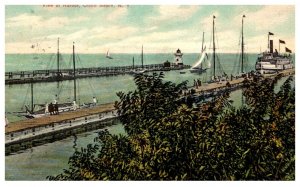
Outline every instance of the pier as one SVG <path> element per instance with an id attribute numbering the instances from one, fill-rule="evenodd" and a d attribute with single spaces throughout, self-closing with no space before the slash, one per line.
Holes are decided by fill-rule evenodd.
<path id="1" fill-rule="evenodd" d="M 58 115 L 47 115 L 43 117 L 32 119 L 9 123 L 5 128 L 5 140 L 6 154 L 27 148 L 33 145 L 32 142 L 40 142 L 41 139 L 47 141 L 54 141 L 67 136 L 71 136 L 73 134 L 85 131 L 89 129 L 93 129 L 101 127 L 104 127 L 108 120 L 114 119 L 118 117 L 113 103 L 108 103 L 89 108 L 85 108 L 74 111 L 65 112 Z M 225 89 L 229 89 L 231 91 L 241 88 L 245 79 L 241 77 L 228 81 L 217 82 L 201 85 L 201 86 L 189 88 L 189 91 L 194 90 L 194 93 L 188 93 L 194 95 L 208 97 L 222 93 Z M 295 69 L 280 71 L 281 76 L 295 75 Z M 269 75 L 264 75 L 265 78 L 272 78 L 279 74 L 271 74 Z M 230 88 L 227 87 L 228 83 L 230 84 Z"/>
<path id="2" fill-rule="evenodd" d="M 178 70 L 190 68 L 190 65 L 177 65 L 173 63 L 162 63 L 160 64 L 141 65 L 129 66 L 103 67 L 80 68 L 76 68 L 75 72 L 76 76 L 76 79 L 81 78 L 94 77 L 109 76 L 113 76 L 127 74 L 132 74 L 135 70 L 144 69 L 148 72 L 157 71 L 165 71 Z M 43 70 L 25 71 L 5 72 L 5 84 L 23 84 L 28 83 L 47 82 L 51 82 L 67 80 L 71 80 L 75 77 L 73 75 L 75 70 L 71 69 L 61 69 L 58 71 L 53 69 L 51 70 Z"/>
<path id="3" fill-rule="evenodd" d="M 112 103 L 107 103 L 109 104 L 104 104 L 90 108 L 85 108 L 74 111 L 65 112 L 61 114 L 57 115 L 46 115 L 42 117 L 14 122 L 8 124 L 5 128 L 5 140 L 6 154 L 29 148 L 31 146 L 39 145 L 46 142 L 58 140 L 72 135 L 77 133 L 84 132 L 106 126 L 113 123 L 112 122 L 117 116 L 116 112 Z"/>

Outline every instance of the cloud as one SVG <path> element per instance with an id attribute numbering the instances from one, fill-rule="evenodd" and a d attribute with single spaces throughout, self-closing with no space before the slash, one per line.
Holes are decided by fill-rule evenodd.
<path id="1" fill-rule="evenodd" d="M 75 41 L 81 38 L 83 38 L 88 35 L 89 30 L 87 29 L 83 29 L 78 31 L 77 31 L 73 33 L 69 34 L 65 36 L 65 39 L 71 41 Z"/>
<path id="2" fill-rule="evenodd" d="M 114 26 L 104 27 L 97 27 L 89 30 L 88 39 L 94 39 L 115 40 L 123 40 L 123 39 L 132 35 L 138 31 L 138 29 L 134 27 L 127 26 L 113 25 Z"/>
<path id="3" fill-rule="evenodd" d="M 257 31 L 268 30 L 281 25 L 286 22 L 290 21 L 289 18 L 291 14 L 295 11 L 294 6 L 285 6 L 281 5 L 279 6 L 273 5 L 275 6 L 266 6 L 261 9 L 257 11 L 252 12 L 246 11 L 244 13 L 246 16 L 247 22 Z M 233 19 L 234 21 L 240 23 L 241 18 L 240 14 Z"/>
<path id="4" fill-rule="evenodd" d="M 186 20 L 192 16 L 198 9 L 199 11 L 199 6 L 187 6 L 171 5 L 173 6 L 167 5 L 160 5 L 162 6 L 158 6 L 158 11 L 159 15 L 149 17 L 150 21 L 152 22 L 159 23 L 167 21 L 171 21 Z"/>
<path id="5" fill-rule="evenodd" d="M 282 39 L 286 41 L 287 45 L 293 50 L 295 43 L 294 36 L 289 35 L 292 33 L 287 33 L 281 30 L 287 26 L 290 21 L 291 17 L 295 12 L 294 6 L 281 5 L 279 6 L 275 5 L 273 6 L 265 6 L 260 9 L 256 11 L 252 11 L 246 10 L 235 16 L 231 25 L 233 28 L 237 27 L 241 27 L 241 20 L 243 13 L 246 17 L 244 23 L 244 29 L 246 37 L 245 37 L 247 44 L 247 50 L 252 53 L 257 53 L 261 51 L 265 51 L 267 48 L 267 33 L 270 31 L 276 34 L 272 38 L 274 42 L 275 47 L 278 48 L 278 39 Z"/>
<path id="6" fill-rule="evenodd" d="M 155 30 L 158 30 L 159 29 L 158 26 L 151 26 L 153 27 L 149 27 L 145 28 L 146 33 L 147 32 L 151 32 Z"/>
<path id="7" fill-rule="evenodd" d="M 165 42 L 169 42 L 173 41 L 180 40 L 183 38 L 185 38 L 189 35 L 189 31 L 187 30 L 181 29 L 179 30 L 172 30 L 164 32 L 149 32 L 136 36 L 131 37 L 124 40 L 123 42 L 134 44 L 139 44 L 141 45 L 147 43 Z"/>
<path id="8" fill-rule="evenodd" d="M 6 26 L 7 28 L 24 27 L 28 27 L 31 29 L 54 29 L 58 28 L 63 27 L 71 23 L 80 22 L 88 20 L 88 18 L 83 16 L 75 17 L 77 18 L 59 17 L 52 17 L 48 19 L 44 18 L 40 16 L 33 15 L 26 13 L 10 18 L 9 17 L 6 21 Z"/>
<path id="9" fill-rule="evenodd" d="M 128 11 L 129 10 L 125 7 L 119 7 L 117 8 L 113 11 L 107 15 L 107 20 L 110 21 L 116 21 L 120 18 L 127 15 Z"/>
<path id="10" fill-rule="evenodd" d="M 108 48 L 113 49 L 119 52 L 124 52 L 124 48 L 126 48 L 126 51 L 135 52 L 139 53 L 143 44 L 145 47 L 145 53 L 161 53 L 165 52 L 166 53 L 173 52 L 172 49 L 182 48 L 186 51 L 190 51 L 191 47 L 195 47 L 195 45 L 198 50 L 200 45 L 197 41 L 189 39 L 189 36 L 193 37 L 192 36 L 189 30 L 179 29 L 181 30 L 173 30 L 165 32 L 149 32 L 139 35 L 127 38 L 124 38 L 124 40 L 113 43 L 102 45 Z"/>
<path id="11" fill-rule="evenodd" d="M 215 22 L 217 26 L 218 24 L 218 18 L 220 14 L 218 13 L 220 12 L 214 12 L 212 13 L 208 16 L 204 18 L 201 18 L 200 25 L 204 32 L 209 33 L 207 32 L 212 32 L 213 18 L 214 15 L 216 17 Z"/>
<path id="12" fill-rule="evenodd" d="M 24 14 L 23 14 L 13 17 L 7 19 L 6 22 L 6 26 L 9 27 L 19 27 L 33 24 L 40 23 L 42 18 L 40 16 L 32 15 L 26 13 Z"/>
<path id="13" fill-rule="evenodd" d="M 205 32 L 205 40 L 207 47 L 211 41 L 213 15 L 215 15 L 216 32 L 218 41 L 217 53 L 236 52 L 239 50 L 239 43 L 241 27 L 241 19 L 243 14 L 246 14 L 244 28 L 246 48 L 246 52 L 251 52 L 258 53 L 261 45 L 262 51 L 266 49 L 267 43 L 267 32 L 271 31 L 275 33 L 273 37 L 275 45 L 278 45 L 278 39 L 282 39 L 286 41 L 288 47 L 294 51 L 295 46 L 293 24 L 291 21 L 295 12 L 294 6 L 287 6 L 261 6 L 250 11 L 248 7 L 233 10 L 231 14 L 224 16 L 223 10 L 214 8 L 209 11 L 195 13 L 201 8 L 198 6 L 153 6 L 158 11 L 152 11 L 144 17 L 140 17 L 146 26 L 141 26 L 126 22 L 126 17 L 132 9 L 124 7 L 96 12 L 87 12 L 76 17 L 70 17 L 66 16 L 58 17 L 58 14 L 53 14 L 53 17 L 47 17 L 42 14 L 37 15 L 25 13 L 10 18 L 6 18 L 6 51 L 11 53 L 15 52 L 30 53 L 30 47 L 32 43 L 37 42 L 46 47 L 50 46 L 55 49 L 57 37 L 61 37 L 61 49 L 65 52 L 71 52 L 72 48 L 72 41 L 76 41 L 76 51 L 80 53 L 94 53 L 105 52 L 108 48 L 115 53 L 139 53 L 141 49 L 141 45 L 145 45 L 145 52 L 160 53 L 162 52 L 171 53 L 179 47 L 184 53 L 191 52 L 197 52 L 201 50 L 202 32 Z M 168 25 L 171 21 L 180 23 L 181 27 L 176 27 L 177 23 Z M 99 24 L 96 20 L 103 20 L 108 21 L 104 24 Z M 34 32 L 27 32 L 28 28 L 35 29 Z M 188 23 L 186 27 L 184 23 Z"/>

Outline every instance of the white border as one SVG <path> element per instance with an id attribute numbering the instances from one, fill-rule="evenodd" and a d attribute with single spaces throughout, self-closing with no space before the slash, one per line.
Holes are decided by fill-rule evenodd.
<path id="1" fill-rule="evenodd" d="M 0 179 L 2 186 L 13 186 L 22 185 L 22 187 L 30 187 L 38 185 L 43 185 L 43 187 L 50 186 L 55 186 L 70 185 L 81 186 L 86 184 L 94 186 L 104 185 L 107 186 L 128 186 L 132 187 L 135 186 L 139 187 L 159 185 L 181 186 L 193 185 L 194 186 L 207 186 L 218 185 L 226 187 L 229 186 L 252 186 L 256 185 L 263 186 L 267 185 L 278 186 L 299 186 L 298 182 L 261 182 L 263 181 L 255 182 L 251 181 L 245 182 L 210 182 L 206 181 L 192 182 L 157 182 L 153 181 L 149 182 L 83 182 L 68 182 L 67 184 L 64 182 L 43 182 L 42 184 L 39 182 L 15 182 L 5 181 L 4 145 L 4 115 L 5 111 L 4 106 L 5 102 L 4 91 L 5 86 L 4 79 L 5 57 L 4 53 L 5 35 L 5 25 L 4 21 L 5 11 L 5 5 L 24 5 L 51 4 L 114 4 L 153 5 L 172 4 L 195 5 L 268 5 L 270 4 L 275 5 L 282 5 L 287 4 L 296 6 L 295 10 L 296 16 L 295 20 L 297 20 L 299 15 L 298 10 L 298 1 L 294 0 L 243 0 L 242 2 L 234 0 L 178 0 L 175 2 L 171 0 L 140 0 L 142 1 L 134 0 L 100 0 L 102 1 L 88 0 L 33 0 L 25 2 L 21 0 L 8 1 L 1 1 L 0 6 L 0 12 L 1 16 L 0 21 L 1 27 L 0 31 L 1 35 L 1 43 L 0 47 L 1 55 L 1 65 L 0 69 L 1 79 L 0 77 L 1 82 L 0 86 L 1 94 L 0 93 L 2 107 L 0 107 L 1 131 L 0 139 L 1 141 L 1 161 L 0 165 L 3 166 L 0 172 L 1 179 Z M 300 180 L 299 169 L 299 163 L 298 159 L 300 154 L 299 152 L 299 148 L 296 148 L 296 181 Z M 298 76 L 296 76 L 296 94 L 297 96 L 300 81 Z M 300 104 L 298 99 L 296 96 L 296 114 L 298 114 Z M 297 47 L 299 43 L 299 37 L 295 36 L 296 42 L 296 53 L 297 55 L 299 51 Z M 298 56 L 296 55 L 296 75 L 298 71 Z M 296 135 L 299 136 L 299 127 L 296 127 Z M 296 23 L 296 33 L 299 33 L 298 23 Z M 300 124 L 298 118 L 296 115 L 296 126 Z M 299 145 L 298 137 L 296 138 L 296 145 Z"/>

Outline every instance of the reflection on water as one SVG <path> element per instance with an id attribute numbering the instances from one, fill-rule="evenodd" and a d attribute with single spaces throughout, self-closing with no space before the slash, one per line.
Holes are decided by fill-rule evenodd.
<path id="1" fill-rule="evenodd" d="M 55 175 L 63 172 L 63 169 L 68 167 L 68 161 L 69 157 L 73 154 L 76 149 L 80 149 L 82 147 L 86 147 L 87 144 L 92 143 L 97 134 L 100 129 L 88 132 L 71 136 L 62 140 L 51 143 L 46 144 L 28 149 L 20 153 L 8 156 L 5 157 L 5 180 L 46 180 L 46 177 L 50 175 Z M 118 123 L 112 126 L 106 127 L 112 134 L 125 134 L 122 124 Z"/>

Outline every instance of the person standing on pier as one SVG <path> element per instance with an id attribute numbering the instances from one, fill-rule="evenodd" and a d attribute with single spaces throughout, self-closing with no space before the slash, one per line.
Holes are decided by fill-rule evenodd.
<path id="1" fill-rule="evenodd" d="M 80 107 L 77 105 L 75 99 L 73 102 L 73 109 L 74 111 L 78 108 Z"/>
<path id="2" fill-rule="evenodd" d="M 200 87 L 201 85 L 201 80 L 199 79 L 197 79 L 197 86 Z"/>
<path id="3" fill-rule="evenodd" d="M 57 96 L 56 94 L 53 102 L 53 104 L 57 104 Z"/>
<path id="4" fill-rule="evenodd" d="M 48 106 L 48 110 L 51 116 L 52 115 L 54 114 L 53 111 L 54 113 L 53 104 L 51 102 Z"/>
<path id="5" fill-rule="evenodd" d="M 5 117 L 5 125 L 6 127 L 9 123 L 9 122 L 6 116 Z"/>
<path id="6" fill-rule="evenodd" d="M 94 96 L 93 98 L 93 106 L 96 106 L 97 102 L 97 100 Z"/>
<path id="7" fill-rule="evenodd" d="M 45 105 L 45 114 L 48 114 L 49 112 L 49 104 L 47 102 Z"/>

